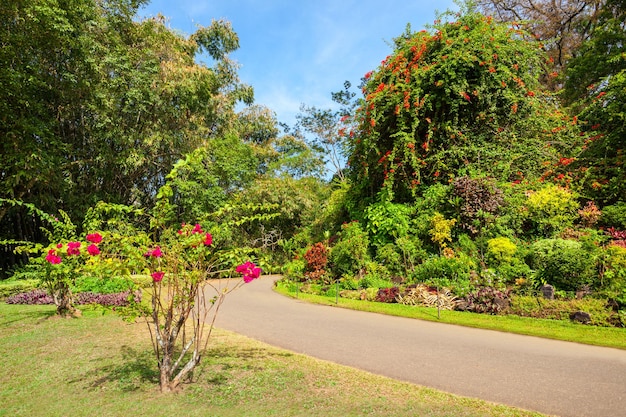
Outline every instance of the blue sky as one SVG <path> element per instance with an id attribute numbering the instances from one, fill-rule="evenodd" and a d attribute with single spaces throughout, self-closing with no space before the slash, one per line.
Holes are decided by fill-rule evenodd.
<path id="1" fill-rule="evenodd" d="M 240 48 L 230 56 L 241 65 L 239 72 L 241 80 L 255 89 L 255 103 L 266 106 L 275 112 L 279 121 L 292 125 L 302 103 L 322 108 L 332 108 L 331 92 L 342 90 L 344 81 L 350 81 L 355 88 L 365 73 L 375 69 L 392 50 L 391 45 L 393 38 L 403 33 L 408 22 L 414 32 L 435 21 L 437 11 L 443 13 L 446 9 L 459 10 L 452 0 L 433 1 L 427 0 L 206 0 L 154 0 L 140 10 L 140 16 L 152 16 L 160 13 L 169 19 L 170 27 L 187 35 L 193 33 L 197 25 L 208 26 L 214 18 L 229 20 L 240 39 Z"/>

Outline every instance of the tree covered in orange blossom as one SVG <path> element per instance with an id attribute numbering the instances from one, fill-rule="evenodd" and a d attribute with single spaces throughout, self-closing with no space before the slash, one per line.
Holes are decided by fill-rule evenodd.
<path id="1" fill-rule="evenodd" d="M 365 76 L 362 90 L 364 98 L 356 116 L 360 119 L 360 129 L 351 142 L 349 163 L 355 192 L 365 204 L 383 190 L 390 201 L 403 202 L 419 197 L 424 187 L 440 182 L 448 183 L 455 177 L 480 174 L 494 177 L 500 181 L 512 181 L 520 177 L 535 178 L 540 176 L 544 166 L 555 163 L 578 141 L 577 127 L 568 116 L 559 110 L 557 100 L 541 87 L 539 80 L 544 73 L 545 56 L 539 44 L 529 39 L 516 24 L 503 24 L 470 9 L 457 14 L 446 13 L 428 29 L 415 33 L 408 30 L 395 40 L 395 49 L 376 69 Z"/>

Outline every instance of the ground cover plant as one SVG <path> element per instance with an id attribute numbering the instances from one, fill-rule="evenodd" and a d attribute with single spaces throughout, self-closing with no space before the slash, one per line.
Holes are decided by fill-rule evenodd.
<path id="1" fill-rule="evenodd" d="M 378 376 L 275 348 L 229 332 L 217 330 L 200 372 L 195 375 L 193 384 L 183 384 L 177 395 L 162 395 L 154 388 L 159 378 L 149 340 L 144 337 L 144 323 L 123 323 L 118 316 L 84 308 L 81 319 L 63 320 L 56 317 L 54 306 L 25 306 L 0 303 L 0 352 L 5 358 L 0 379 L 0 400 L 2 412 L 11 415 L 47 416 L 52 415 L 73 415 L 78 416 L 131 414 L 165 416 L 183 412 L 189 416 L 219 415 L 224 416 L 320 416 L 335 415 L 358 416 L 366 415 L 380 416 L 426 415 L 435 417 L 454 416 L 541 416 L 539 414 L 456 396 Z M 373 392 L 377 395 L 362 395 Z"/>

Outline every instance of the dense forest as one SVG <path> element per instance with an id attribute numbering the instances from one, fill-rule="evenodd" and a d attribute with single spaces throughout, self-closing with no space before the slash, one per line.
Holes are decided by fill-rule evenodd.
<path id="1" fill-rule="evenodd" d="M 255 103 L 253 87 L 241 83 L 229 54 L 241 46 L 229 22 L 218 20 L 188 36 L 170 30 L 162 18 L 136 19 L 142 0 L 11 0 L 0 5 L 0 107 L 0 275 L 17 280 L 42 273 L 31 261 L 56 239 L 69 239 L 97 227 L 104 233 L 154 233 L 154 226 L 178 228 L 181 223 L 198 224 L 214 232 L 215 241 L 253 259 L 267 272 L 278 272 L 307 291 L 331 295 L 338 287 L 342 296 L 393 302 L 417 303 L 431 288 L 445 288 L 456 306 L 475 311 L 552 317 L 548 307 L 531 307 L 528 301 L 549 287 L 551 301 L 578 302 L 576 309 L 592 312 L 593 324 L 624 326 L 626 305 L 626 184 L 624 147 L 626 140 L 626 7 L 624 0 L 559 1 L 491 0 L 462 4 L 460 12 L 446 12 L 424 30 L 399 32 L 390 54 L 360 80 L 352 80 L 332 94 L 335 109 L 321 109 L 303 104 L 295 126 L 282 126 L 270 109 Z M 210 56 L 210 64 L 200 63 L 200 55 Z"/>

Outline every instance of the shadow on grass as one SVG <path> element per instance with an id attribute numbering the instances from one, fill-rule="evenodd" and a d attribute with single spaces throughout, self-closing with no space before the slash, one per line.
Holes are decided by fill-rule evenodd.
<path id="1" fill-rule="evenodd" d="M 266 365 L 273 362 L 277 362 L 281 358 L 293 357 L 293 353 L 263 348 L 243 347 L 229 345 L 209 348 L 206 352 L 196 375 L 201 378 L 207 383 L 213 385 L 227 385 L 233 375 L 251 372 L 257 372 L 264 371 Z"/>
<path id="2" fill-rule="evenodd" d="M 0 314 L 0 327 L 8 327 L 12 324 L 23 321 L 40 323 L 47 319 L 51 318 L 56 316 L 56 310 L 53 308 L 47 309 L 43 309 L 31 310 L 23 308 L 9 314 Z"/>
<path id="3" fill-rule="evenodd" d="M 89 390 L 98 390 L 111 384 L 116 385 L 122 392 L 131 392 L 139 389 L 146 384 L 158 384 L 159 380 L 159 376 L 157 364 L 152 350 L 139 350 L 123 345 L 121 348 L 121 358 L 113 364 L 99 367 L 90 372 L 91 375 L 86 375 L 69 382 L 74 383 L 84 382 Z M 92 376 L 97 376 L 97 379 L 92 380 Z"/>

